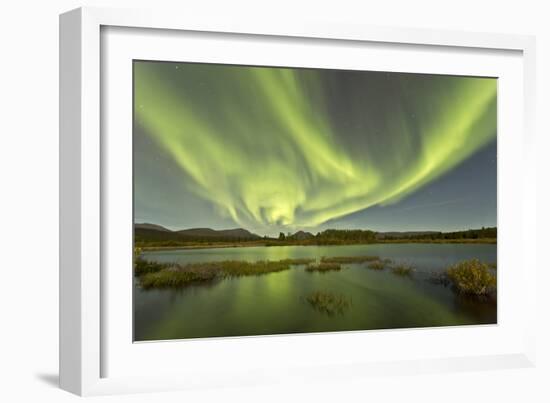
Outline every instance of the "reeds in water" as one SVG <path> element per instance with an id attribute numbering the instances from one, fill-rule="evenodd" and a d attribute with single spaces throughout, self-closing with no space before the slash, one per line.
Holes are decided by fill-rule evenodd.
<path id="1" fill-rule="evenodd" d="M 341 294 L 336 294 L 326 291 L 317 291 L 310 294 L 305 298 L 312 308 L 320 312 L 331 316 L 337 314 L 342 314 L 351 307 L 351 299 Z"/>
<path id="2" fill-rule="evenodd" d="M 308 265 L 305 270 L 308 272 L 321 272 L 336 271 L 340 271 L 341 269 L 341 265 L 337 263 L 333 263 L 321 262 L 322 263 L 314 264 L 308 264 Z"/>
<path id="3" fill-rule="evenodd" d="M 400 263 L 395 265 L 391 267 L 392 273 L 393 273 L 400 276 L 412 276 L 414 269 L 412 266 L 404 263 Z"/>
<path id="4" fill-rule="evenodd" d="M 481 296 L 488 296 L 496 290 L 496 276 L 495 274 L 488 264 L 483 263 L 477 259 L 472 259 L 470 260 L 462 261 L 448 268 L 446 272 L 447 276 L 455 288 L 459 293 Z"/>
<path id="5" fill-rule="evenodd" d="M 339 257 L 322 257 L 321 260 L 322 263 L 336 263 L 343 264 L 362 263 L 375 261 L 380 259 L 378 256 L 341 256 Z"/>

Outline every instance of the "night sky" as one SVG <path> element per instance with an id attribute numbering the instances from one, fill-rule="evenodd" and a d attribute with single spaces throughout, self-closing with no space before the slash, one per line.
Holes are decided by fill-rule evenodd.
<path id="1" fill-rule="evenodd" d="M 261 235 L 306 230 L 314 232 L 328 228 L 356 228 L 383 231 L 437 230 L 448 231 L 496 225 L 496 123 L 497 79 L 485 78 L 376 72 L 254 67 L 183 63 L 134 61 L 134 221 L 159 224 L 172 229 L 207 227 L 218 229 L 243 227 Z"/>

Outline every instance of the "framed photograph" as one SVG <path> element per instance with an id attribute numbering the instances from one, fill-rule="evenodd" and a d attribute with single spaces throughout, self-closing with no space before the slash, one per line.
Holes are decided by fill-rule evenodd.
<path id="1" fill-rule="evenodd" d="M 211 21 L 160 13 L 85 8 L 63 14 L 60 19 L 60 206 L 60 383 L 64 389 L 83 395 L 253 384 L 299 379 L 333 379 L 333 375 L 397 374 L 530 366 L 534 361 L 535 255 L 526 237 L 535 227 L 533 167 L 528 158 L 533 146 L 534 39 L 526 36 L 350 26 L 317 22 Z"/>

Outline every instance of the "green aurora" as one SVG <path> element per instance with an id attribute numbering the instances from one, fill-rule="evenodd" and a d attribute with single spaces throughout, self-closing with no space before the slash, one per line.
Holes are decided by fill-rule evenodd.
<path id="1" fill-rule="evenodd" d="M 213 206 L 216 213 L 242 227 L 266 231 L 283 228 L 288 230 L 315 228 L 329 221 L 376 206 L 384 206 L 395 203 L 445 174 L 496 138 L 497 79 L 489 78 L 309 69 L 251 67 L 221 65 L 135 61 L 134 66 L 134 121 L 179 168 L 182 184 L 189 192 Z"/>

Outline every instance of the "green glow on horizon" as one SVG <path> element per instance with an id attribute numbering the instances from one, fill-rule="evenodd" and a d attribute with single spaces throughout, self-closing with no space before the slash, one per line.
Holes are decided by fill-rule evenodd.
<path id="1" fill-rule="evenodd" d="M 382 120 L 383 134 L 368 131 L 352 134 L 370 141 L 351 144 L 333 124 L 327 103 L 328 94 L 318 71 L 289 69 L 141 62 L 135 62 L 134 103 L 136 120 L 174 160 L 182 170 L 182 178 L 191 191 L 217 207 L 220 213 L 246 228 L 286 227 L 290 229 L 314 227 L 333 219 L 377 205 L 393 203 L 450 170 L 492 139 L 496 133 L 496 79 L 434 76 L 434 83 L 413 106 L 414 123 L 404 109 L 403 102 L 397 100 L 387 115 L 376 119 Z M 409 102 L 416 95 L 407 93 L 407 82 L 405 78 L 401 85 Z"/>

